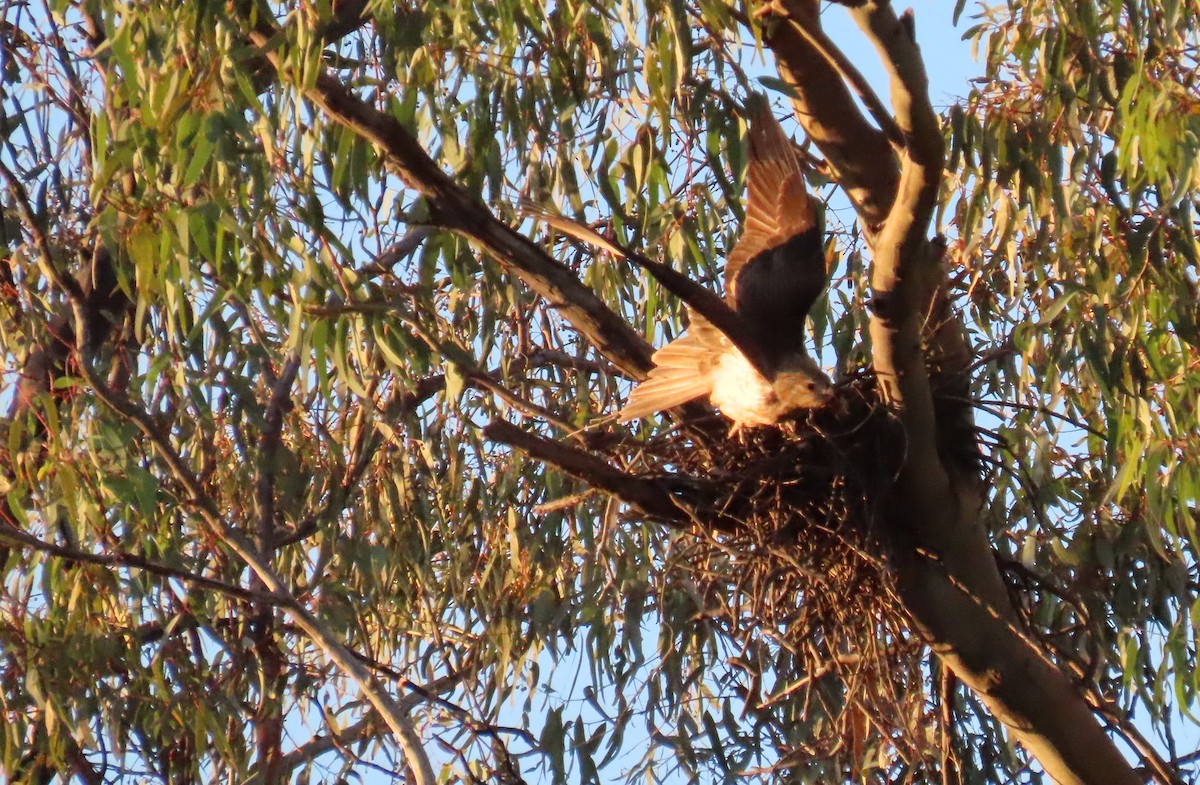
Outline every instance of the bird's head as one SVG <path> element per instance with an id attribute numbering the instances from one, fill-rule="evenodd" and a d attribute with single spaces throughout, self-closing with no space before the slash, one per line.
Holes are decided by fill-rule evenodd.
<path id="1" fill-rule="evenodd" d="M 783 412 L 790 412 L 800 409 L 811 409 L 823 407 L 832 400 L 834 391 L 833 384 L 816 362 L 806 355 L 797 355 L 784 362 L 775 375 L 772 388 Z"/>

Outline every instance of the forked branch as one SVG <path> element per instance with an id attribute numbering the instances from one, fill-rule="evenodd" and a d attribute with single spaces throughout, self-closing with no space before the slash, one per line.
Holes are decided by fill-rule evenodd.
<path id="1" fill-rule="evenodd" d="M 835 179 L 854 203 L 866 230 L 870 232 L 886 218 L 899 181 L 891 138 L 869 121 L 859 108 L 834 62 L 845 58 L 831 55 L 833 46 L 821 31 L 819 0 L 774 0 L 765 5 L 759 16 L 763 23 L 764 40 L 775 55 L 780 75 L 793 91 L 793 104 L 797 117 L 807 136 L 821 151 L 832 168 Z M 814 46 L 813 40 L 825 42 L 823 47 Z"/>
<path id="2" fill-rule="evenodd" d="M 1137 779 L 1067 676 L 1015 628 L 1015 617 L 979 516 L 981 501 L 978 483 L 949 475 L 938 451 L 939 418 L 932 397 L 923 342 L 926 316 L 950 319 L 940 247 L 926 239 L 942 176 L 944 149 L 939 122 L 928 97 L 927 80 L 911 16 L 898 17 L 886 1 L 846 2 L 850 13 L 878 53 L 888 76 L 894 120 L 904 139 L 897 153 L 848 143 L 862 117 L 847 92 L 822 83 L 831 73 L 840 84 L 838 72 L 800 28 L 820 24 L 815 1 L 779 0 L 774 34 L 768 36 L 786 78 L 798 82 L 800 120 L 839 171 L 837 176 L 858 207 L 872 251 L 870 325 L 873 364 L 881 390 L 903 436 L 901 468 L 891 489 L 886 518 L 896 587 L 913 621 L 935 653 L 1032 752 L 1051 777 L 1062 783 L 1104 782 L 1131 783 Z M 948 343 L 952 337 L 945 324 L 934 328 L 935 343 Z M 836 109 L 814 103 L 815 95 L 842 102 Z"/>

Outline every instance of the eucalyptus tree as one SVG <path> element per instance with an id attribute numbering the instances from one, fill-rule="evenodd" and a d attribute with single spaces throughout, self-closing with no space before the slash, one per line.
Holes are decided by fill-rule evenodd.
<path id="1" fill-rule="evenodd" d="M 6 360 L 0 611 L 0 764 L 11 780 L 275 782 L 386 773 L 414 782 L 781 780 L 1183 782 L 1198 759 L 1179 739 L 1194 733 L 1198 438 L 1196 10 L 1193 4 L 1033 2 L 967 10 L 987 73 L 940 117 L 931 106 L 915 18 L 882 2 L 666 3 L 258 3 L 4 2 L 0 334 Z M 812 351 L 837 377 L 836 401 L 784 425 L 737 432 L 704 402 L 626 426 L 615 415 L 660 346 L 683 330 L 684 304 L 662 284 L 672 270 L 715 290 L 744 213 L 747 110 L 764 90 L 803 148 L 811 189 L 835 207 L 824 215 L 830 292 L 810 314 Z M 874 51 L 829 39 L 822 15 L 850 15 Z M 593 248 L 528 217 L 547 213 L 581 223 L 604 238 Z M 882 62 L 887 85 L 872 86 L 861 74 L 866 57 Z"/>

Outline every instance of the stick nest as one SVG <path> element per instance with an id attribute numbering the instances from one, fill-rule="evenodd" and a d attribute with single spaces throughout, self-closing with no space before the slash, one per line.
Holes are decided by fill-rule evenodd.
<path id="1" fill-rule="evenodd" d="M 825 410 L 806 412 L 782 428 L 758 428 L 730 436 L 728 422 L 714 415 L 686 421 L 619 460 L 626 472 L 659 481 L 693 522 L 678 529 L 671 566 L 676 576 L 694 584 L 703 598 L 703 612 L 747 652 L 771 651 L 772 661 L 762 666 L 779 678 L 771 692 L 746 698 L 747 710 L 778 714 L 779 704 L 792 703 L 792 722 L 822 715 L 825 719 L 783 752 L 785 768 L 816 758 L 840 759 L 855 768 L 873 740 L 910 766 L 923 764 L 921 726 L 927 726 L 929 708 L 918 640 L 914 640 L 890 582 L 872 506 L 895 477 L 896 468 L 886 462 L 902 451 L 888 447 L 897 431 L 878 401 L 872 377 L 861 377 L 842 386 L 836 403 Z M 781 655 L 789 665 L 780 673 Z"/>

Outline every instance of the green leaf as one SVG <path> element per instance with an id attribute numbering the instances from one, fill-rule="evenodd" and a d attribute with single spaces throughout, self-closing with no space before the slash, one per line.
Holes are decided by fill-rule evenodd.
<path id="1" fill-rule="evenodd" d="M 190 158 L 182 181 L 185 186 L 191 186 L 197 183 L 208 164 L 215 148 L 214 141 L 209 132 L 209 123 L 207 119 L 201 128 L 201 132 L 193 136 L 194 145 L 190 152 Z"/>

